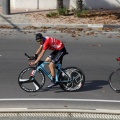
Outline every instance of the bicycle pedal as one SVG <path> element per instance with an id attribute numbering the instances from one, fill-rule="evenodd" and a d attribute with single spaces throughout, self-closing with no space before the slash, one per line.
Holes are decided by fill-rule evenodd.
<path id="1" fill-rule="evenodd" d="M 58 83 L 51 83 L 51 84 L 47 86 L 47 88 L 51 88 L 58 85 Z"/>

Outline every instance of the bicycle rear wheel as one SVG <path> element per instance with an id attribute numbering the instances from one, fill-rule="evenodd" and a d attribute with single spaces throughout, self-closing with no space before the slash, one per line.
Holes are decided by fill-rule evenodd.
<path id="1" fill-rule="evenodd" d="M 67 68 L 66 68 L 62 71 L 65 71 L 61 73 L 59 77 L 59 81 L 61 81 L 60 86 L 63 90 L 72 92 L 73 91 L 79 91 L 81 89 L 85 82 L 85 76 L 83 72 L 79 69 L 76 67 L 69 67 Z M 66 72 L 67 75 L 65 75 Z"/>
<path id="2" fill-rule="evenodd" d="M 109 84 L 112 89 L 116 92 L 120 92 L 120 68 L 118 69 L 117 69 L 110 74 L 109 78 L 108 82 L 109 80 Z"/>
<path id="3" fill-rule="evenodd" d="M 41 89 L 44 85 L 45 81 L 45 77 L 42 71 L 37 71 L 35 74 L 35 76 L 31 76 L 31 72 L 32 74 L 33 70 L 36 70 L 35 67 L 29 67 L 25 69 L 20 73 L 20 74 L 18 78 L 18 82 L 20 87 L 25 91 L 28 92 L 35 92 Z"/>

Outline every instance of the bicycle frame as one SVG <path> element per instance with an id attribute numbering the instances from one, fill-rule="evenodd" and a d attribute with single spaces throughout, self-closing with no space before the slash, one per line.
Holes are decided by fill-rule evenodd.
<path id="1" fill-rule="evenodd" d="M 51 62 L 40 61 L 40 62 L 37 67 L 36 70 L 39 71 L 39 69 L 42 70 L 49 79 L 52 80 L 52 76 L 51 73 L 48 72 L 44 67 L 45 65 L 50 63 Z M 60 81 L 58 79 L 59 76 L 62 71 L 66 76 L 68 76 L 69 80 L 71 78 L 61 69 L 62 64 L 60 62 L 56 64 L 56 69 L 57 67 L 56 71 L 57 69 L 56 74 L 56 82 L 68 82 L 68 80 Z"/>
<path id="2" fill-rule="evenodd" d="M 61 68 L 62 64 L 62 61 L 63 57 L 56 65 L 56 70 L 57 70 L 56 74 L 55 78 L 56 76 L 56 82 L 64 82 L 68 82 L 72 80 Z M 52 76 L 51 73 L 48 72 L 44 67 L 45 65 L 50 63 L 51 62 L 41 61 L 36 65 L 36 71 L 35 71 L 33 76 L 35 76 L 37 70 L 38 72 L 39 70 L 39 69 L 51 80 L 52 80 Z M 58 79 L 58 78 L 61 72 L 63 72 L 69 79 L 70 80 L 66 80 L 62 81 L 64 80 L 60 81 Z M 30 58 L 29 54 L 28 56 L 27 53 L 25 53 L 25 57 L 26 55 L 29 59 Z M 33 79 L 34 78 L 30 79 L 33 80 Z M 68 54 L 67 52 L 66 54 Z"/>

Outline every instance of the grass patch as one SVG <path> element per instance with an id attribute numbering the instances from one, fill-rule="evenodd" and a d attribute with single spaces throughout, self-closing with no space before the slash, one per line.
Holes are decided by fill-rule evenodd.
<path id="1" fill-rule="evenodd" d="M 48 12 L 50 13 L 46 14 L 46 17 L 50 17 L 55 18 L 53 17 L 58 17 L 58 13 L 56 12 Z"/>
<path id="2" fill-rule="evenodd" d="M 89 12 L 88 10 L 81 10 L 79 11 L 75 9 L 74 10 L 70 10 L 66 8 L 61 8 L 63 9 L 59 9 L 55 12 L 48 12 L 50 13 L 46 14 L 46 17 L 55 18 L 56 18 L 62 15 L 64 16 L 75 15 L 77 17 L 87 17 L 87 16 Z"/>

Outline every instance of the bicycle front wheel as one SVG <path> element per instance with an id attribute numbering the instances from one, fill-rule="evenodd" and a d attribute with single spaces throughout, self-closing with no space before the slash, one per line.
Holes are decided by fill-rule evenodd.
<path id="1" fill-rule="evenodd" d="M 35 67 L 29 67 L 25 69 L 20 73 L 20 74 L 18 78 L 18 81 L 19 85 L 24 91 L 29 92 L 35 92 L 41 89 L 44 85 L 45 81 L 45 77 L 42 71 L 36 71 L 35 75 L 33 76 L 31 76 L 31 74 L 33 71 L 34 69 L 35 71 Z"/>
<path id="2" fill-rule="evenodd" d="M 59 81 L 61 81 L 60 86 L 63 90 L 68 91 L 72 91 L 70 92 L 75 91 L 79 91 L 81 89 L 84 84 L 85 80 L 85 76 L 83 72 L 84 71 L 82 71 L 79 69 L 75 67 L 70 67 L 66 68 L 62 71 L 65 71 L 61 73 L 59 77 Z"/>
<path id="3" fill-rule="evenodd" d="M 108 79 L 110 87 L 116 92 L 120 92 L 120 69 L 117 69 L 111 73 L 109 77 L 109 81 Z"/>

